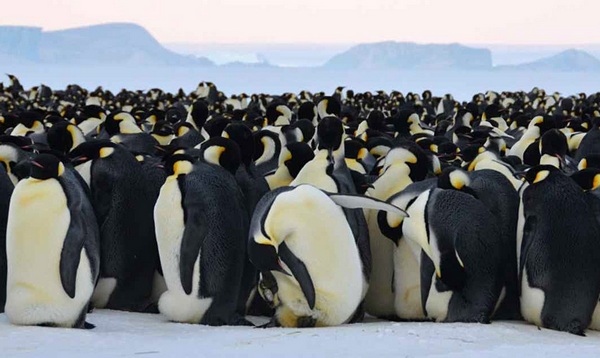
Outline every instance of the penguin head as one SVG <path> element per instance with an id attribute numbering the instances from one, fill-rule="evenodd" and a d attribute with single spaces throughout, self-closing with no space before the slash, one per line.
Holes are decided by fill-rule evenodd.
<path id="1" fill-rule="evenodd" d="M 178 177 L 179 175 L 183 175 L 187 174 L 191 172 L 193 168 L 193 164 L 195 161 L 193 157 L 187 154 L 182 153 L 178 153 L 168 157 L 165 161 L 164 168 L 168 176 L 173 176 Z"/>
<path id="2" fill-rule="evenodd" d="M 201 153 L 200 158 L 205 162 L 220 166 L 222 167 L 234 175 L 241 164 L 241 159 L 240 148 L 233 140 L 221 137 L 214 137 L 201 144 Z"/>
<path id="3" fill-rule="evenodd" d="M 207 103 L 204 100 L 200 99 L 192 103 L 192 105 L 190 106 L 186 120 L 186 122 L 191 123 L 198 131 L 202 128 L 206 122 L 209 116 L 209 111 Z"/>
<path id="4" fill-rule="evenodd" d="M 38 154 L 31 162 L 30 174 L 31 178 L 39 180 L 45 180 L 53 178 L 57 178 L 63 174 L 65 170 L 65 166 L 56 156 L 49 154 Z"/>
<path id="5" fill-rule="evenodd" d="M 120 112 L 114 112 L 109 115 L 106 119 L 104 123 L 104 127 L 108 134 L 112 136 L 120 134 L 124 134 L 141 133 L 141 129 L 138 127 L 135 118 L 128 112 L 122 111 Z"/>
<path id="6" fill-rule="evenodd" d="M 287 145 L 282 149 L 282 153 L 280 157 L 280 165 L 282 164 L 286 166 L 291 177 L 295 178 L 303 167 L 307 163 L 313 159 L 315 155 L 309 145 L 303 142 L 297 142 L 295 143 L 291 143 Z"/>
<path id="7" fill-rule="evenodd" d="M 305 119 L 311 121 L 312 123 L 316 123 L 318 117 L 317 113 L 317 109 L 314 103 L 310 101 L 308 101 L 301 104 L 298 110 L 298 119 Z"/>
<path id="8" fill-rule="evenodd" d="M 62 121 L 55 124 L 48 129 L 47 136 L 48 145 L 54 150 L 65 154 L 86 141 L 83 132 L 75 125 L 66 121 Z"/>
<path id="9" fill-rule="evenodd" d="M 600 154 L 590 154 L 581 159 L 579 163 L 578 164 L 578 169 L 581 170 L 589 168 L 599 168 L 600 170 Z"/>
<path id="10" fill-rule="evenodd" d="M 110 157 L 114 152 L 119 145 L 107 140 L 96 140 L 92 141 L 85 142 L 78 146 L 69 153 L 69 156 L 74 166 L 77 166 L 86 162 L 90 160 L 103 159 Z"/>
<path id="11" fill-rule="evenodd" d="M 589 169 L 584 169 L 574 173 L 569 177 L 572 179 L 585 191 L 594 190 L 600 187 L 600 169 L 594 168 L 587 168 Z"/>
<path id="12" fill-rule="evenodd" d="M 341 113 L 341 105 L 338 99 L 330 96 L 326 96 L 321 99 L 318 103 L 317 107 L 317 111 L 319 118 L 323 119 L 323 118 L 332 116 L 339 117 Z"/>
<path id="13" fill-rule="evenodd" d="M 540 165 L 533 167 L 526 172 L 525 176 L 525 180 L 531 185 L 538 184 L 542 182 L 552 176 L 560 174 L 560 170 L 552 165 Z"/>
<path id="14" fill-rule="evenodd" d="M 292 113 L 290 109 L 287 105 L 279 103 L 273 103 L 267 107 L 266 111 L 266 115 L 267 121 L 269 125 L 285 125 L 291 123 Z"/>
<path id="15" fill-rule="evenodd" d="M 402 146 L 391 149 L 386 156 L 384 161 L 383 170 L 387 170 L 390 166 L 399 164 L 408 166 L 410 179 L 414 182 L 424 180 L 427 175 L 428 169 L 428 159 L 426 155 L 418 146 L 413 144 L 414 145 Z"/>
<path id="16" fill-rule="evenodd" d="M 322 119 L 319 123 L 317 130 L 317 136 L 318 148 L 319 150 L 324 149 L 331 151 L 337 151 L 341 147 L 343 140 L 344 134 L 344 130 L 343 125 L 340 119 L 332 116 L 329 116 Z"/>
<path id="17" fill-rule="evenodd" d="M 275 271 L 290 275 L 283 267 L 283 264 L 280 259 L 278 254 L 276 245 L 272 240 L 262 233 L 253 235 L 248 246 L 248 256 L 252 258 L 252 262 L 259 272 L 264 272 Z"/>
<path id="18" fill-rule="evenodd" d="M 442 189 L 451 190 L 455 190 L 464 192 L 473 196 L 477 198 L 476 194 L 470 186 L 471 182 L 468 172 L 456 167 L 451 166 L 444 169 L 441 174 L 438 178 L 438 187 Z"/>
<path id="19" fill-rule="evenodd" d="M 252 132 L 249 127 L 244 124 L 240 123 L 232 123 L 227 126 L 223 131 L 221 136 L 225 138 L 233 140 L 239 147 L 241 154 L 241 159 L 243 164 L 247 166 L 251 164 L 253 160 L 254 152 L 254 145 L 255 147 L 254 138 Z"/>
<path id="20" fill-rule="evenodd" d="M 221 136 L 225 128 L 231 123 L 230 119 L 222 116 L 217 117 L 213 118 L 205 123 L 203 127 L 207 134 L 211 137 Z"/>

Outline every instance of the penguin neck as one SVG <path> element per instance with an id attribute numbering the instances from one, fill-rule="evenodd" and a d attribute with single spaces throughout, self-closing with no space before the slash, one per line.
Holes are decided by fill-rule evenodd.
<path id="1" fill-rule="evenodd" d="M 270 190 L 278 189 L 277 188 L 290 185 L 294 179 L 290 174 L 289 171 L 285 165 L 281 165 L 276 171 L 276 172 L 272 174 L 265 177 Z"/>
<path id="2" fill-rule="evenodd" d="M 401 191 L 413 182 L 412 181 L 409 176 L 410 172 L 410 168 L 404 163 L 396 163 L 387 167 L 384 172 L 373 184 L 373 188 L 369 188 L 366 193 L 369 196 L 382 200 L 386 200 L 393 195 Z"/>
<path id="3" fill-rule="evenodd" d="M 275 157 L 275 155 L 279 155 L 281 152 L 277 153 L 277 146 L 274 139 L 266 136 L 260 139 L 264 149 L 260 157 L 256 159 L 255 164 L 258 165 L 269 161 Z"/>

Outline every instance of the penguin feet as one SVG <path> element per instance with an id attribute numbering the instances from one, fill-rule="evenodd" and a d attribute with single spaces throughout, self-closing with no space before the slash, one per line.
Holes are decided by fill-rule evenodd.
<path id="1" fill-rule="evenodd" d="M 84 322 L 83 326 L 82 328 L 87 330 L 94 329 L 96 326 L 95 325 L 88 322 Z"/>
<path id="2" fill-rule="evenodd" d="M 238 316 L 231 319 L 230 320 L 228 325 L 235 326 L 249 326 L 253 327 L 255 326 L 254 324 L 243 317 L 239 316 Z"/>
<path id="3" fill-rule="evenodd" d="M 272 317 L 270 321 L 262 325 L 256 326 L 254 327 L 257 328 L 263 328 L 261 329 L 270 328 L 281 327 L 281 325 L 275 317 Z"/>

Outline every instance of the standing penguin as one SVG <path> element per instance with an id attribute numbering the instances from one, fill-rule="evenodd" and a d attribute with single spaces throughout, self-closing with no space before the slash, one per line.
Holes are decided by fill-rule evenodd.
<path id="1" fill-rule="evenodd" d="M 36 325 L 81 328 L 94 328 L 84 321 L 99 271 L 99 233 L 92 206 L 74 174 L 55 157 L 47 154 L 41 154 L 32 161 L 30 178 L 22 180 L 15 188 L 10 205 L 7 232 L 8 275 L 6 313 L 11 323 L 21 325 Z"/>
<path id="2" fill-rule="evenodd" d="M 487 169 L 470 172 L 451 167 L 445 170 L 439 178 L 438 187 L 444 189 L 458 190 L 471 195 L 483 203 L 497 219 L 502 238 L 505 255 L 504 259 L 505 280 L 503 290 L 502 302 L 493 318 L 501 319 L 520 319 L 519 309 L 517 264 L 516 253 L 516 244 L 517 218 L 519 206 L 519 196 L 510 182 L 499 172 Z"/>
<path id="3" fill-rule="evenodd" d="M 258 289 L 264 299 L 277 309 L 270 326 L 299 327 L 330 326 L 350 322 L 363 298 L 363 277 L 361 257 L 345 214 L 338 205 L 351 208 L 365 207 L 380 210 L 390 210 L 401 216 L 404 212 L 390 205 L 375 199 L 353 195 L 328 194 L 310 185 L 300 185 L 296 187 L 283 187 L 267 193 L 259 203 L 252 219 L 248 249 L 250 259 L 263 276 Z"/>
<path id="4" fill-rule="evenodd" d="M 231 140 L 215 137 L 205 143 L 201 161 L 194 165 L 191 157 L 184 154 L 175 154 L 168 159 L 165 167 L 169 175 L 161 189 L 154 211 L 156 234 L 163 269 L 168 289 L 160 298 L 159 310 L 171 320 L 178 322 L 201 323 L 212 325 L 225 325 L 248 324 L 236 311 L 242 278 L 245 255 L 244 247 L 248 224 L 243 195 L 236 183 L 234 175 L 240 163 L 240 149 Z"/>
<path id="5" fill-rule="evenodd" d="M 437 321 L 454 322 L 470 322 L 489 323 L 491 315 L 499 303 L 504 279 L 504 249 L 496 218 L 485 206 L 471 195 L 453 190 L 445 190 L 437 188 L 425 191 L 413 200 L 408 201 L 406 211 L 409 216 L 401 222 L 402 237 L 410 241 L 414 256 L 418 260 L 420 267 L 422 306 L 425 316 Z M 397 219 L 388 217 L 386 221 L 398 223 Z"/>
<path id="6" fill-rule="evenodd" d="M 525 177 L 529 185 L 522 192 L 523 212 L 525 217 L 520 258 L 521 313 L 526 320 L 537 325 L 578 335 L 583 335 L 590 322 L 600 294 L 600 243 L 599 239 L 600 229 L 592 211 L 587 203 L 585 194 L 577 184 L 552 165 L 540 165 L 529 170 Z"/>
<path id="7" fill-rule="evenodd" d="M 89 186 L 101 236 L 101 254 L 100 277 L 92 301 L 94 307 L 136 311 L 157 311 L 151 297 L 154 275 L 159 264 L 158 251 L 154 231 L 153 208 L 157 195 L 148 184 L 141 164 L 136 160 L 135 156 L 120 145 L 107 141 L 90 141 L 82 144 L 69 153 L 75 167 Z"/>

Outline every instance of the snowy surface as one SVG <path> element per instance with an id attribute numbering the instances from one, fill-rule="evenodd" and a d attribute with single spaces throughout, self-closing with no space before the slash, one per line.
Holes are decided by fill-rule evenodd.
<path id="1" fill-rule="evenodd" d="M 162 315 L 138 314 L 104 310 L 98 310 L 88 316 L 88 321 L 98 326 L 92 330 L 83 330 L 35 327 L 19 327 L 10 325 L 5 315 L 0 315 L 0 356 L 4 358 L 21 357 L 136 357 L 140 356 L 161 357 L 264 356 L 324 356 L 328 357 L 373 356 L 413 357 L 417 356 L 478 357 L 541 357 L 596 357 L 600 351 L 600 332 L 588 331 L 587 337 L 579 337 L 564 333 L 543 329 L 524 323 L 494 322 L 490 325 L 464 324 L 372 322 L 328 328 L 300 329 L 261 329 L 245 327 L 215 327 L 170 323 Z"/>

